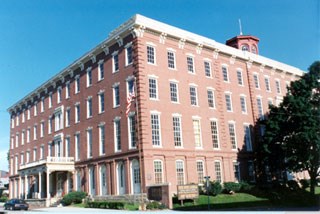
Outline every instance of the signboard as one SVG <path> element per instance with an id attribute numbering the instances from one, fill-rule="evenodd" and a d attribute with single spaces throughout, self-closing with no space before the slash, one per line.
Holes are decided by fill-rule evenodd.
<path id="1" fill-rule="evenodd" d="M 198 198 L 199 195 L 198 186 L 197 184 L 188 184 L 186 185 L 177 185 L 177 188 L 178 200 L 193 199 Z"/>

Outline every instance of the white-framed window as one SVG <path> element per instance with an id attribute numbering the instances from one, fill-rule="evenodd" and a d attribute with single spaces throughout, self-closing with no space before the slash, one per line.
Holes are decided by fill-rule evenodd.
<path id="1" fill-rule="evenodd" d="M 197 89 L 195 86 L 189 86 L 190 100 L 190 104 L 193 106 L 198 106 L 198 102 Z"/>
<path id="2" fill-rule="evenodd" d="M 98 81 L 100 81 L 104 79 L 104 62 L 102 59 L 100 62 L 99 60 L 98 67 Z"/>
<path id="3" fill-rule="evenodd" d="M 79 103 L 75 105 L 75 123 L 79 123 L 80 121 L 80 104 Z"/>
<path id="4" fill-rule="evenodd" d="M 133 63 L 133 51 L 132 44 L 130 43 L 126 45 L 125 49 L 126 61 L 125 60 L 126 66 L 127 66 Z"/>
<path id="5" fill-rule="evenodd" d="M 67 107 L 66 110 L 66 122 L 65 126 L 68 127 L 70 126 L 71 110 L 70 107 Z"/>
<path id="6" fill-rule="evenodd" d="M 157 84 L 157 80 L 158 79 L 154 78 L 149 77 L 149 98 L 152 99 L 158 99 L 158 93 Z"/>
<path id="7" fill-rule="evenodd" d="M 19 146 L 19 134 L 17 132 L 16 137 L 16 141 L 15 142 L 17 143 L 15 144 L 16 148 Z"/>
<path id="8" fill-rule="evenodd" d="M 90 87 L 92 84 L 92 69 L 90 66 L 87 70 L 86 77 L 86 81 L 87 85 L 85 86 Z"/>
<path id="9" fill-rule="evenodd" d="M 267 92 L 271 92 L 270 81 L 269 77 L 265 77 L 265 84 L 266 90 Z"/>
<path id="10" fill-rule="evenodd" d="M 272 98 L 268 98 L 268 106 L 274 105 L 273 104 L 273 99 Z"/>
<path id="11" fill-rule="evenodd" d="M 92 158 L 92 148 L 93 150 L 92 145 L 92 128 L 88 128 L 87 131 L 87 156 L 88 158 Z"/>
<path id="12" fill-rule="evenodd" d="M 40 158 L 39 156 L 40 160 L 44 159 L 44 145 L 41 145 L 40 148 Z"/>
<path id="13" fill-rule="evenodd" d="M 36 140 L 37 138 L 37 125 L 34 125 L 33 130 L 33 140 Z"/>
<path id="14" fill-rule="evenodd" d="M 260 119 L 263 119 L 263 115 L 264 117 L 263 113 L 263 109 L 262 98 L 261 97 L 257 97 L 256 102 L 257 102 L 258 116 Z"/>
<path id="15" fill-rule="evenodd" d="M 210 120 L 211 135 L 213 148 L 215 149 L 219 149 L 220 147 L 219 143 L 218 126 L 218 121 L 216 120 Z"/>
<path id="16" fill-rule="evenodd" d="M 119 83 L 115 84 L 114 83 L 113 90 L 113 106 L 114 108 L 120 106 L 120 92 Z"/>
<path id="17" fill-rule="evenodd" d="M 204 61 L 205 75 L 207 77 L 212 77 L 211 64 L 212 63 L 208 61 Z"/>
<path id="18" fill-rule="evenodd" d="M 229 131 L 229 135 L 232 149 L 237 149 L 237 141 L 236 136 L 235 123 L 233 122 L 229 122 L 228 125 Z"/>
<path id="19" fill-rule="evenodd" d="M 222 73 L 224 82 L 229 82 L 229 78 L 228 69 L 226 66 L 222 66 Z"/>
<path id="20" fill-rule="evenodd" d="M 251 130 L 249 124 L 244 124 L 243 129 L 244 127 L 244 137 L 246 149 L 248 151 L 252 151 L 251 133 Z"/>
<path id="21" fill-rule="evenodd" d="M 61 86 L 57 88 L 57 103 L 59 104 L 61 102 L 62 98 L 62 87 Z"/>
<path id="22" fill-rule="evenodd" d="M 193 128 L 195 143 L 195 147 L 198 148 L 202 148 L 202 143 L 201 128 L 200 119 L 194 118 L 193 119 Z"/>
<path id="23" fill-rule="evenodd" d="M 242 95 L 241 94 L 240 99 L 241 110 L 243 114 L 247 114 L 246 98 L 246 97 Z"/>
<path id="24" fill-rule="evenodd" d="M 52 92 L 49 93 L 48 102 L 49 108 L 52 108 L 52 100 L 53 96 L 52 98 Z"/>
<path id="25" fill-rule="evenodd" d="M 233 166 L 234 176 L 235 182 L 239 182 L 241 181 L 240 177 L 241 179 L 240 174 L 240 166 L 239 162 L 235 161 L 233 161 Z"/>
<path id="26" fill-rule="evenodd" d="M 155 180 L 154 179 L 155 184 L 159 184 L 163 183 L 163 165 L 161 160 L 154 160 L 153 164 L 154 168 L 154 178 Z"/>
<path id="27" fill-rule="evenodd" d="M 70 157 L 71 155 L 71 149 L 70 145 L 71 147 L 70 142 L 70 136 L 66 136 L 65 141 L 65 147 L 66 147 L 65 151 L 65 155 L 66 157 Z"/>
<path id="28" fill-rule="evenodd" d="M 80 75 L 76 75 L 75 78 L 75 94 L 79 93 L 80 91 Z"/>
<path id="29" fill-rule="evenodd" d="M 225 99 L 226 105 L 226 109 L 228 112 L 232 112 L 233 110 L 232 104 L 232 100 L 231 93 L 225 93 Z"/>
<path id="30" fill-rule="evenodd" d="M 182 137 L 181 120 L 181 116 L 174 116 L 172 117 L 173 123 L 173 129 L 174 143 L 175 147 L 181 147 L 183 146 L 182 141 Z"/>
<path id="31" fill-rule="evenodd" d="M 27 113 L 27 120 L 30 120 L 31 114 L 31 109 L 30 108 L 32 107 L 28 106 Z"/>
<path id="32" fill-rule="evenodd" d="M 23 165 L 24 163 L 24 153 L 21 153 L 20 156 L 20 165 Z"/>
<path id="33" fill-rule="evenodd" d="M 30 151 L 27 151 L 26 154 L 26 163 L 29 163 L 30 161 Z"/>
<path id="34" fill-rule="evenodd" d="M 100 92 L 98 95 L 99 107 L 99 113 L 103 113 L 105 110 L 105 97 L 104 92 Z"/>
<path id="35" fill-rule="evenodd" d="M 113 71 L 112 69 L 113 73 L 120 71 L 119 70 L 119 57 L 118 52 L 114 52 L 112 55 L 112 59 Z"/>
<path id="36" fill-rule="evenodd" d="M 170 96 L 171 102 L 177 103 L 179 102 L 178 89 L 178 83 L 174 82 L 170 82 Z"/>
<path id="37" fill-rule="evenodd" d="M 189 73 L 195 73 L 194 61 L 194 57 L 190 56 L 187 56 L 187 69 Z"/>
<path id="38" fill-rule="evenodd" d="M 80 133 L 76 133 L 75 136 L 75 158 L 76 160 L 80 160 L 80 145 L 81 147 L 80 142 Z"/>
<path id="39" fill-rule="evenodd" d="M 222 183 L 222 173 L 221 166 L 221 162 L 217 160 L 218 161 L 214 161 L 215 176 L 215 180 L 220 183 Z"/>
<path id="40" fill-rule="evenodd" d="M 25 137 L 25 131 L 23 130 L 21 134 L 21 145 L 24 145 Z"/>
<path id="41" fill-rule="evenodd" d="M 150 64 L 156 64 L 156 58 L 155 47 L 148 45 L 147 46 L 147 62 Z"/>
<path id="42" fill-rule="evenodd" d="M 30 128 L 28 128 L 27 131 L 27 143 L 31 142 L 30 141 Z"/>
<path id="43" fill-rule="evenodd" d="M 87 100 L 87 118 L 91 118 L 93 113 L 92 108 L 92 97 L 88 97 Z"/>
<path id="44" fill-rule="evenodd" d="M 114 137 L 115 151 L 117 152 L 121 151 L 121 133 L 120 118 L 116 117 L 114 120 Z"/>
<path id="45" fill-rule="evenodd" d="M 175 54 L 176 53 L 172 51 L 168 51 L 167 54 L 168 64 L 168 68 L 171 69 L 176 69 Z"/>
<path id="46" fill-rule="evenodd" d="M 11 149 L 15 148 L 14 147 L 14 137 L 11 137 Z"/>
<path id="47" fill-rule="evenodd" d="M 128 119 L 128 132 L 129 148 L 136 148 L 136 123 L 135 114 L 129 114 Z"/>
<path id="48" fill-rule="evenodd" d="M 44 99 L 46 98 L 42 97 L 41 100 L 41 112 L 44 112 L 45 106 L 45 104 Z M 30 115 L 28 112 L 28 121 L 30 119 Z"/>
<path id="49" fill-rule="evenodd" d="M 278 94 L 281 94 L 281 89 L 280 80 L 275 80 L 276 86 L 276 90 Z"/>
<path id="50" fill-rule="evenodd" d="M 176 160 L 176 171 L 177 181 L 177 185 L 181 185 L 185 184 L 184 168 L 184 162 L 181 160 Z"/>
<path id="51" fill-rule="evenodd" d="M 16 126 L 19 126 L 19 120 L 20 114 L 18 113 L 16 117 Z"/>
<path id="52" fill-rule="evenodd" d="M 14 128 L 15 126 L 14 122 L 14 118 L 11 118 L 11 128 Z"/>
<path id="53" fill-rule="evenodd" d="M 67 81 L 65 87 L 65 97 L 66 99 L 70 98 L 70 81 Z"/>
<path id="54" fill-rule="evenodd" d="M 151 124 L 152 140 L 152 145 L 155 146 L 161 146 L 161 138 L 160 121 L 160 115 L 157 113 L 151 113 Z"/>
<path id="55" fill-rule="evenodd" d="M 238 69 L 237 72 L 237 77 L 238 85 L 244 86 L 243 85 L 243 78 L 242 71 Z"/>
<path id="56" fill-rule="evenodd" d="M 211 89 L 207 89 L 207 94 L 208 104 L 209 108 L 215 108 L 215 104 L 214 91 Z"/>
<path id="57" fill-rule="evenodd" d="M 35 102 L 34 105 L 34 116 L 37 116 L 38 111 L 37 110 L 37 102 Z M 24 113 L 23 111 L 22 118 L 22 122 L 24 122 Z"/>
<path id="58" fill-rule="evenodd" d="M 201 160 L 197 160 L 196 163 L 196 167 L 198 179 L 198 183 L 201 184 L 204 182 L 204 162 Z"/>
<path id="59" fill-rule="evenodd" d="M 36 161 L 37 159 L 37 148 L 34 148 L 33 151 L 33 161 Z"/>
<path id="60" fill-rule="evenodd" d="M 61 108 L 57 110 L 54 115 L 55 121 L 55 131 L 59 131 L 59 130 L 63 129 L 63 115 L 62 110 Z"/>
<path id="61" fill-rule="evenodd" d="M 52 120 L 51 116 L 48 120 L 48 134 L 51 134 L 52 132 Z"/>
<path id="62" fill-rule="evenodd" d="M 255 87 L 256 89 L 260 89 L 259 78 L 258 74 L 253 74 L 253 76 Z"/>
<path id="63" fill-rule="evenodd" d="M 99 125 L 99 153 L 100 155 L 104 155 L 106 151 L 105 150 L 105 145 L 106 141 L 105 138 L 106 140 L 105 135 L 105 126 L 106 125 L 103 124 Z"/>
<path id="64" fill-rule="evenodd" d="M 40 124 L 40 136 L 41 138 L 44 137 L 44 122 L 43 120 Z"/>

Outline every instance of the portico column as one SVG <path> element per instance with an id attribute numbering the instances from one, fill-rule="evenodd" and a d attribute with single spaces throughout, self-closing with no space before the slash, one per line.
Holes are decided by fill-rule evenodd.
<path id="1" fill-rule="evenodd" d="M 95 179 L 96 179 L 95 183 L 96 183 L 95 187 L 96 195 L 101 195 L 100 186 L 100 182 L 101 184 L 100 179 L 100 173 L 101 175 L 99 168 L 99 164 L 96 164 L 95 167 L 96 168 L 95 171 Z"/>
<path id="2" fill-rule="evenodd" d="M 50 182 L 50 172 L 51 171 L 47 170 L 46 177 L 46 183 L 47 195 L 47 199 L 50 199 L 50 188 L 49 190 L 50 184 L 49 186 Z"/>
<path id="3" fill-rule="evenodd" d="M 21 195 L 21 188 L 22 190 L 21 183 L 21 177 L 19 174 L 19 186 L 18 184 L 19 188 L 18 193 L 18 198 L 22 198 Z"/>
<path id="4" fill-rule="evenodd" d="M 38 181 L 39 185 L 38 191 L 39 190 L 38 198 L 41 199 L 42 195 L 41 197 L 42 187 L 41 189 L 42 179 L 41 180 L 42 175 L 41 177 L 42 173 L 40 171 L 38 177 L 39 175 L 39 177 Z"/>
<path id="5" fill-rule="evenodd" d="M 28 185 L 27 175 L 25 175 L 24 181 L 25 179 L 24 183 L 25 187 L 24 186 L 25 191 L 24 198 L 27 199 L 27 183 Z"/>

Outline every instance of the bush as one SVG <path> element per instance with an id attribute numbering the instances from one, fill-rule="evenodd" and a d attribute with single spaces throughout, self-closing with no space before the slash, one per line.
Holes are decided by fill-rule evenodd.
<path id="1" fill-rule="evenodd" d="M 224 189 L 226 193 L 230 193 L 231 191 L 234 192 L 239 192 L 241 187 L 242 186 L 238 183 L 234 182 L 224 182 Z"/>
<path id="2" fill-rule="evenodd" d="M 125 203 L 124 202 L 104 201 L 91 201 L 93 202 L 88 202 L 87 204 L 89 208 L 95 208 L 112 209 L 124 209 L 125 205 Z"/>
<path id="3" fill-rule="evenodd" d="M 298 185 L 297 181 L 293 180 L 289 180 L 287 183 L 288 187 L 292 190 L 296 190 L 300 189 L 299 185 Z"/>
<path id="4" fill-rule="evenodd" d="M 86 197 L 86 193 L 84 192 L 79 191 L 75 192 L 71 192 L 65 195 L 62 200 L 61 203 L 65 205 L 66 206 L 67 206 L 73 203 L 73 204 L 77 204 L 82 203 L 82 200 Z"/>
<path id="5" fill-rule="evenodd" d="M 3 196 L 0 198 L 0 202 L 5 202 L 9 199 L 8 198 L 7 196 Z"/>
<path id="6" fill-rule="evenodd" d="M 310 180 L 308 179 L 302 179 L 299 181 L 302 186 L 303 189 L 305 189 L 309 187 L 310 187 Z"/>
<path id="7" fill-rule="evenodd" d="M 151 201 L 153 202 L 149 202 L 146 206 L 147 209 L 151 210 L 160 209 L 164 209 L 165 207 L 165 205 L 156 201 Z"/>
<path id="8" fill-rule="evenodd" d="M 222 184 L 221 186 L 220 182 L 216 181 L 210 181 L 209 194 L 212 195 L 216 196 L 217 195 L 221 193 L 222 191 Z"/>
<path id="9" fill-rule="evenodd" d="M 249 192 L 253 189 L 254 186 L 248 183 L 249 182 L 242 181 L 239 183 L 241 187 L 240 190 L 240 192 L 248 193 Z"/>

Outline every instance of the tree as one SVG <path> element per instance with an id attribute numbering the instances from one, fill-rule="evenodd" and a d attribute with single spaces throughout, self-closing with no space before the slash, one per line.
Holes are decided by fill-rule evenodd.
<path id="1" fill-rule="evenodd" d="M 264 156 L 264 160 L 268 165 L 270 170 L 274 173 L 277 171 L 285 170 L 293 172 L 308 171 L 310 178 L 310 192 L 315 193 L 316 180 L 320 173 L 320 61 L 315 61 L 309 68 L 309 72 L 304 74 L 299 80 L 292 82 L 288 88 L 288 92 L 279 106 L 270 106 L 270 111 L 265 123 L 265 131 L 262 143 L 262 148 Z"/>

